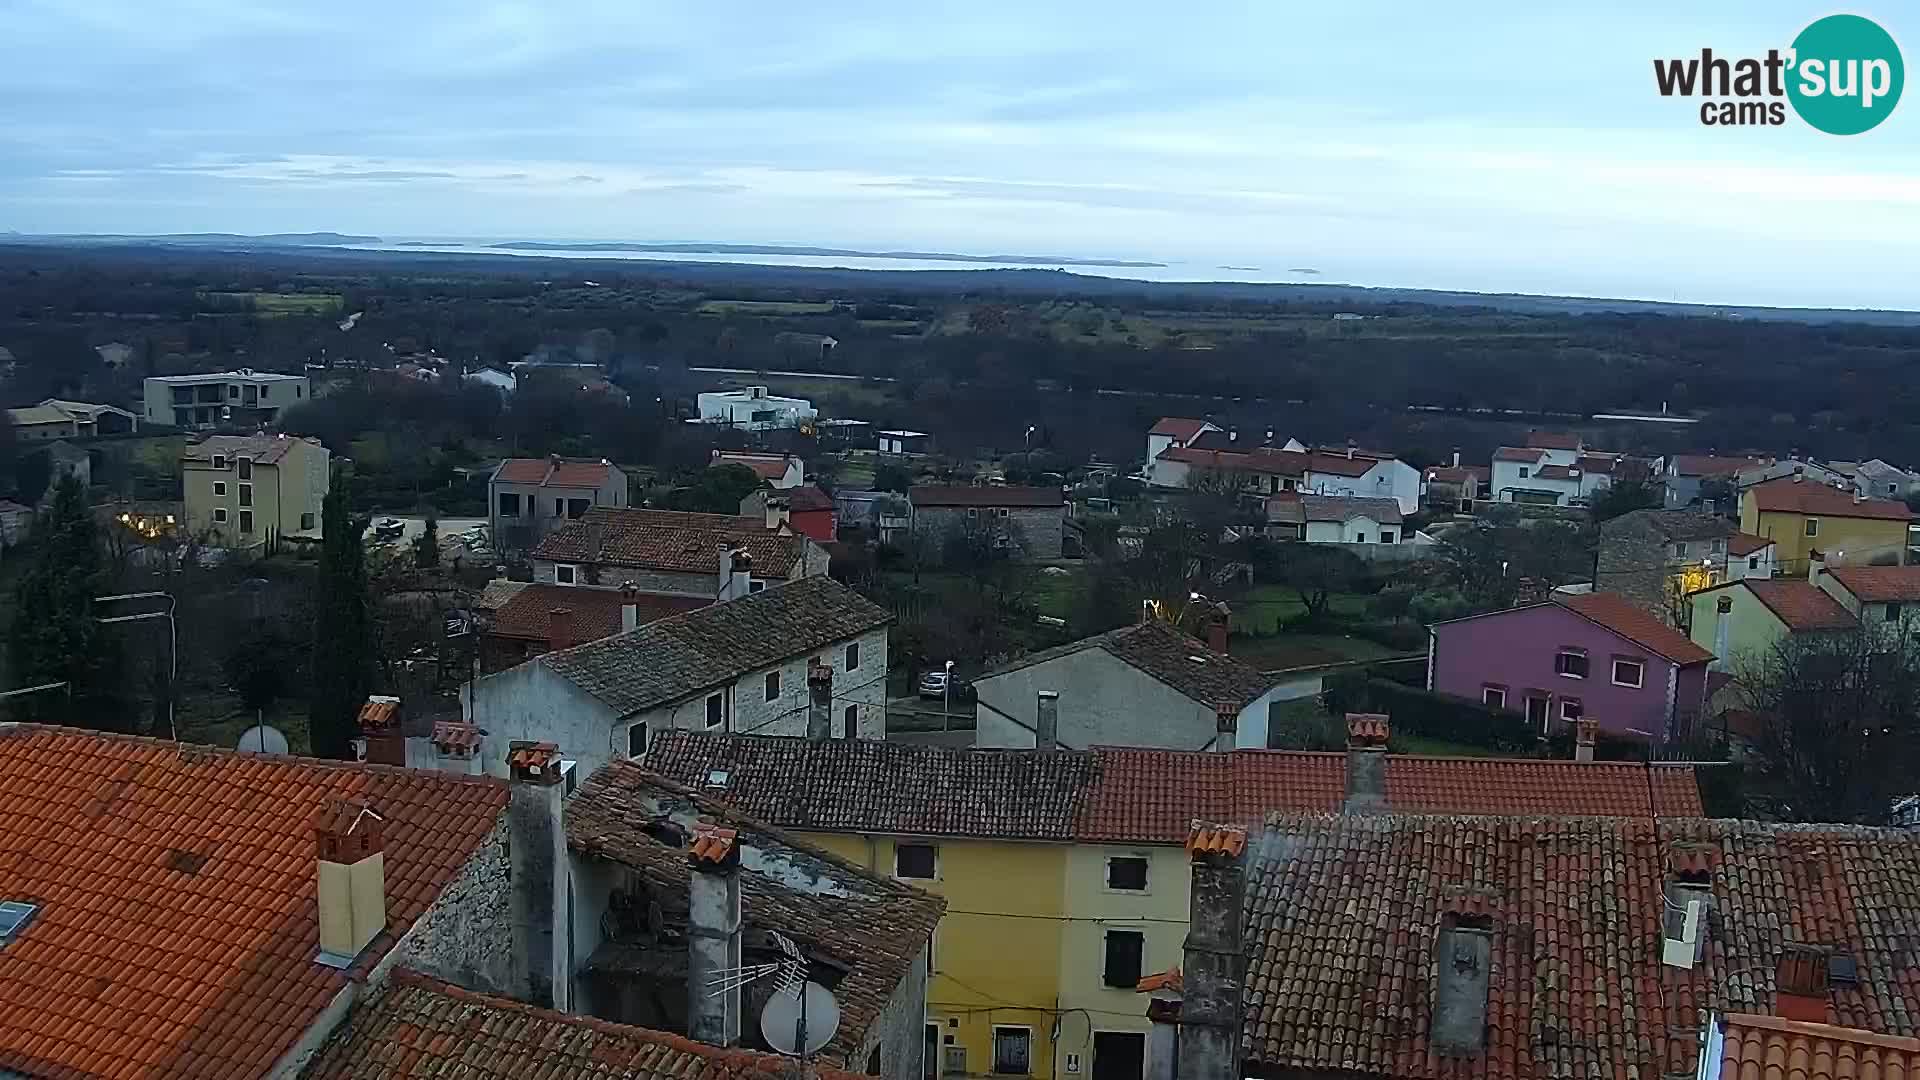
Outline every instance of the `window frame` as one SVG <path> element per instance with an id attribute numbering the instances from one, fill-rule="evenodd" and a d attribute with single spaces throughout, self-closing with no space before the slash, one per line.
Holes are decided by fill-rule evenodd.
<path id="1" fill-rule="evenodd" d="M 1502 685 L 1490 684 L 1482 684 L 1482 705 L 1506 711 L 1508 696 L 1508 688 Z M 1499 700 L 1496 702 L 1490 699 L 1497 694 Z"/>
<path id="2" fill-rule="evenodd" d="M 900 880 L 919 881 L 939 881 L 940 859 L 939 845 L 932 843 L 913 842 L 903 843 L 896 841 L 893 850 L 893 877 Z M 930 862 L 928 875 L 911 874 L 903 872 L 901 866 L 901 852 L 907 849 L 923 849 L 929 853 Z"/>
<path id="3" fill-rule="evenodd" d="M 228 512 L 226 507 L 215 507 L 213 510 L 213 522 L 223 524 L 228 522 Z"/>
<path id="4" fill-rule="evenodd" d="M 1562 696 L 1557 699 L 1559 717 L 1562 722 L 1570 724 L 1584 717 L 1584 705 L 1580 698 Z"/>
<path id="5" fill-rule="evenodd" d="M 643 757 L 647 747 L 648 733 L 648 724 L 644 721 L 636 721 L 629 725 L 627 733 L 628 759 Z M 634 739 L 637 732 L 639 739 L 639 748 L 637 752 L 634 748 Z"/>
<path id="6" fill-rule="evenodd" d="M 227 482 L 217 480 L 212 482 L 212 494 L 216 497 L 227 497 Z"/>
<path id="7" fill-rule="evenodd" d="M 782 687 L 781 670 L 777 668 L 766 673 L 764 677 L 764 702 L 771 703 L 780 699 Z"/>
<path id="8" fill-rule="evenodd" d="M 705 729 L 710 731 L 725 726 L 726 720 L 725 698 L 723 692 L 715 692 L 708 695 L 704 703 L 704 717 Z"/>
<path id="9" fill-rule="evenodd" d="M 253 462 L 250 457 L 235 457 L 235 466 L 237 478 L 241 480 L 252 480 Z"/>
<path id="10" fill-rule="evenodd" d="M 996 1023 L 991 1026 L 990 1054 L 992 1059 L 990 1063 L 990 1073 L 994 1075 L 1033 1076 L 1033 1028 L 1029 1025 L 1003 1024 Z M 1024 1040 L 1022 1069 L 1001 1068 L 1001 1037 L 1003 1033 L 1017 1033 Z"/>
<path id="11" fill-rule="evenodd" d="M 237 522 L 238 530 L 242 535 L 251 535 L 254 530 L 253 511 L 249 509 L 238 510 L 238 518 Z"/>
<path id="12" fill-rule="evenodd" d="M 844 737 L 851 739 L 858 737 L 859 704 L 847 704 L 843 712 L 843 719 L 845 731 Z"/>
<path id="13" fill-rule="evenodd" d="M 1624 656 L 1614 656 L 1610 672 L 1613 685 L 1633 689 L 1644 689 L 1647 663 L 1644 659 Z M 1620 670 L 1622 664 L 1631 665 L 1638 669 L 1638 674 L 1634 682 L 1623 681 L 1620 677 Z"/>
<path id="14" fill-rule="evenodd" d="M 1136 854 L 1110 854 L 1103 859 L 1105 891 L 1127 895 L 1150 895 L 1152 882 L 1151 867 L 1151 860 L 1148 855 Z M 1121 861 L 1140 863 L 1140 879 L 1142 883 L 1138 888 L 1115 885 L 1113 872 L 1114 864 Z"/>
<path id="15" fill-rule="evenodd" d="M 579 585 L 579 568 L 577 564 L 556 563 L 554 567 L 554 581 L 556 585 L 572 587 Z"/>
<path id="16" fill-rule="evenodd" d="M 1591 659 L 1587 649 L 1570 646 L 1561 646 L 1556 652 L 1554 669 L 1558 677 L 1580 680 L 1586 680 L 1591 674 Z M 1562 669 L 1562 660 L 1577 658 L 1585 670 L 1578 672 Z"/>
<path id="17" fill-rule="evenodd" d="M 239 483 L 237 487 L 238 505 L 242 507 L 251 507 L 253 503 L 253 483 Z"/>
<path id="18" fill-rule="evenodd" d="M 1756 554 L 1749 557 L 1747 561 L 1749 571 L 1757 571 L 1759 567 L 1760 557 Z"/>
<path id="19" fill-rule="evenodd" d="M 1527 694 L 1523 701 L 1524 710 L 1522 714 L 1529 725 L 1537 726 L 1543 732 L 1550 723 L 1553 715 L 1553 695 L 1543 692 Z M 1537 701 L 1540 707 L 1540 714 L 1537 720 L 1534 715 L 1534 706 Z"/>
<path id="20" fill-rule="evenodd" d="M 315 528 L 318 522 L 317 515 L 312 512 L 303 512 L 300 516 L 300 527 L 302 531 L 309 531 Z"/>
<path id="21" fill-rule="evenodd" d="M 1134 990 L 1149 969 L 1146 950 L 1147 936 L 1144 926 L 1110 925 L 1102 928 L 1102 961 L 1101 984 L 1110 989 Z M 1134 973 L 1131 979 L 1114 980 L 1113 957 L 1113 945 L 1116 935 L 1129 936 L 1137 942 Z"/>
<path id="22" fill-rule="evenodd" d="M 1891 623 L 1901 621 L 1903 610 L 1902 602 L 1894 602 L 1886 602 L 1883 606 L 1883 621 Z"/>
<path id="23" fill-rule="evenodd" d="M 1803 526 L 1803 536 L 1808 537 L 1817 537 L 1820 519 L 1816 517 L 1809 517 L 1805 519 Z"/>
<path id="24" fill-rule="evenodd" d="M 522 498 L 521 493 L 504 491 L 497 493 L 496 508 L 496 516 L 503 517 L 518 518 L 523 516 L 521 512 Z M 506 508 L 505 501 L 509 499 L 513 499 L 513 503 L 511 511 Z"/>
<path id="25" fill-rule="evenodd" d="M 859 641 L 847 643 L 843 650 L 843 666 L 845 671 L 849 673 L 858 670 L 860 663 L 860 654 Z"/>
<path id="26" fill-rule="evenodd" d="M 226 456 L 222 454 L 214 454 L 212 457 L 212 468 L 216 471 L 225 471 L 228 466 L 228 460 Z"/>

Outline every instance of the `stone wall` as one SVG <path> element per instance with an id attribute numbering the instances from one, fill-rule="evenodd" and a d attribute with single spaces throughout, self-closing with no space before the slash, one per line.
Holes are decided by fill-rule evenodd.
<path id="1" fill-rule="evenodd" d="M 417 920 L 401 946 L 403 965 L 467 988 L 499 994 L 511 994 L 514 990 L 512 974 L 514 940 L 510 885 L 511 876 L 507 818 L 504 813 L 489 836 L 426 912 Z"/>

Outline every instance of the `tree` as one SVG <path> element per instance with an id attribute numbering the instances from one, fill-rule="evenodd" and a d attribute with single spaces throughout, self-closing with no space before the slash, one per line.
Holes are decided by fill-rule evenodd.
<path id="1" fill-rule="evenodd" d="M 437 518 L 429 517 L 425 520 L 423 533 L 416 539 L 414 546 L 415 567 L 431 570 L 438 567 L 440 559 L 439 540 L 437 530 Z"/>
<path id="2" fill-rule="evenodd" d="M 1460 592 L 1476 612 L 1513 606 L 1522 581 L 1529 580 L 1549 586 L 1586 578 L 1592 572 L 1594 556 L 1591 536 L 1582 526 L 1554 519 L 1522 519 L 1510 508 L 1492 508 L 1474 523 L 1446 531 L 1436 548 L 1441 578 Z"/>
<path id="3" fill-rule="evenodd" d="M 875 466 L 873 483 L 876 490 L 895 492 L 905 494 L 909 489 L 912 482 L 911 472 L 906 466 L 893 463 L 882 463 Z"/>
<path id="4" fill-rule="evenodd" d="M 1661 489 L 1642 480 L 1623 480 L 1601 490 L 1592 501 L 1591 510 L 1595 523 L 1603 522 L 1638 509 L 1658 509 L 1662 504 Z"/>
<path id="5" fill-rule="evenodd" d="M 56 486 L 52 503 L 34 529 L 32 561 L 15 588 L 8 640 L 9 663 L 15 683 L 22 686 L 65 681 L 69 693 L 40 695 L 28 706 L 37 716 L 104 730 L 131 730 L 132 724 L 125 696 L 119 636 L 95 620 L 93 600 L 107 584 L 97 525 L 78 480 L 69 475 Z"/>
<path id="6" fill-rule="evenodd" d="M 703 469 L 693 483 L 669 496 L 670 509 L 715 514 L 739 515 L 741 501 L 761 486 L 761 479 L 748 467 L 735 463 Z"/>
<path id="7" fill-rule="evenodd" d="M 240 699 L 244 708 L 260 714 L 286 692 L 291 658 L 287 655 L 290 644 L 268 624 L 256 622 L 251 631 L 227 656 L 223 665 L 229 686 Z"/>
<path id="8" fill-rule="evenodd" d="M 1331 545 L 1297 543 L 1286 545 L 1278 567 L 1278 580 L 1294 589 L 1306 610 L 1308 621 L 1322 622 L 1329 614 L 1333 594 L 1352 592 L 1366 575 L 1366 564 L 1352 553 Z"/>
<path id="9" fill-rule="evenodd" d="M 310 709 L 310 734 L 313 753 L 320 757 L 348 758 L 358 712 L 371 688 L 373 635 L 364 541 L 367 520 L 351 515 L 344 483 L 331 489 L 323 503 L 322 547 L 319 561 L 314 631 L 313 690 Z"/>

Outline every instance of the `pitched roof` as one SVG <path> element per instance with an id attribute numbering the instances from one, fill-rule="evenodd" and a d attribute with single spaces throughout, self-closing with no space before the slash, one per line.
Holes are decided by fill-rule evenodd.
<path id="1" fill-rule="evenodd" d="M 1613 633 L 1673 662 L 1683 665 L 1706 662 L 1715 658 L 1712 653 L 1618 594 L 1607 592 L 1592 592 L 1583 594 L 1555 593 L 1554 601 Z"/>
<path id="2" fill-rule="evenodd" d="M 1261 449 L 1248 453 L 1180 447 L 1176 445 L 1168 448 L 1159 455 L 1160 460 L 1174 461 L 1205 468 L 1297 477 L 1304 475 L 1309 467 L 1309 455 L 1300 452 L 1269 449 Z"/>
<path id="3" fill-rule="evenodd" d="M 1603 535 L 1614 535 L 1643 527 L 1669 541 L 1729 538 L 1737 533 L 1734 524 L 1723 517 L 1702 512 L 1685 510 L 1641 509 L 1619 515 L 1601 524 L 1600 528 Z"/>
<path id="4" fill-rule="evenodd" d="M 1527 449 L 1507 447 L 1498 447 L 1493 454 L 1493 461 L 1501 461 L 1525 463 L 1535 463 L 1539 461 L 1545 456 L 1543 451 L 1536 449 Z"/>
<path id="5" fill-rule="evenodd" d="M 616 467 L 605 460 L 559 460 L 532 458 L 510 458 L 502 462 L 494 477 L 497 482 L 539 485 L 545 487 L 596 488 L 607 482 Z"/>
<path id="6" fill-rule="evenodd" d="M 1613 474 L 1623 463 L 1621 458 L 1612 455 L 1592 454 L 1582 454 L 1576 459 L 1575 466 L 1587 472 L 1608 475 Z"/>
<path id="7" fill-rule="evenodd" d="M 790 511 L 796 513 L 833 510 L 836 505 L 834 498 L 828 495 L 817 486 L 812 484 L 806 484 L 789 489 L 785 493 Z"/>
<path id="8" fill-rule="evenodd" d="M 632 761 L 617 761 L 596 772 L 567 802 L 565 826 L 570 850 L 615 862 L 641 872 L 653 900 L 669 911 L 684 911 L 691 872 L 687 849 L 664 842 L 641 826 L 663 814 L 731 825 L 743 850 L 741 861 L 742 908 L 749 928 L 784 933 L 809 954 L 822 954 L 847 972 L 832 988 L 842 1011 L 840 1028 L 826 1049 L 844 1060 L 862 1041 L 924 949 L 945 910 L 945 901 L 811 845 L 694 788 L 650 772 Z M 785 863 L 788 873 L 760 871 L 768 863 Z M 675 945 L 678 961 L 686 946 Z"/>
<path id="9" fill-rule="evenodd" d="M 544 1009 L 508 999 L 473 992 L 400 968 L 369 998 L 359 1003 L 301 1075 L 304 1080 L 429 1080 L 457 1075 L 464 1080 L 517 1080 L 537 1076 L 562 1076 L 575 1080 L 786 1080 L 795 1073 L 792 1060 L 776 1055 L 716 1047 L 673 1034 Z M 855 1080 L 856 1074 L 833 1068 L 817 1069 L 828 1080 Z"/>
<path id="10" fill-rule="evenodd" d="M 532 552 L 533 559 L 599 564 L 692 573 L 719 573 L 719 551 L 722 546 L 747 551 L 762 577 L 785 577 L 804 556 L 808 541 L 803 535 L 767 529 L 763 517 L 701 514 L 631 508 L 594 507 L 579 519 L 568 522 L 544 537 Z"/>
<path id="11" fill-rule="evenodd" d="M 1397 499 L 1387 498 L 1301 494 L 1300 499 L 1305 522 L 1344 522 L 1361 516 L 1383 524 L 1398 524 L 1403 518 Z"/>
<path id="12" fill-rule="evenodd" d="M 38 903 L 33 920 L 0 951 L 0 1068 L 36 1076 L 263 1077 L 346 985 L 386 954 L 490 835 L 509 798 L 502 782 L 431 772 L 252 754 L 33 725 L 0 725 L 0 898 Z M 334 798 L 362 799 L 384 818 L 387 927 L 345 972 L 318 963 L 313 818 Z"/>
<path id="13" fill-rule="evenodd" d="M 1706 1075 L 1722 1080 L 1913 1080 L 1920 1075 L 1920 1039 L 1883 1035 L 1859 1029 L 1789 1020 L 1773 1016 L 1738 1013 L 1724 1016 L 1720 1058 Z"/>
<path id="14" fill-rule="evenodd" d="M 786 828 L 826 831 L 1070 841 L 1082 792 L 1091 781 L 1095 758 L 1087 752 L 942 748 L 862 739 L 821 741 L 764 736 L 726 736 L 675 730 L 653 734 L 642 764 L 684 784 L 701 785 L 715 769 L 728 773 L 726 790 L 713 794 L 744 812 Z"/>
<path id="15" fill-rule="evenodd" d="M 1210 425 L 1207 421 L 1184 418 L 1166 417 L 1156 422 L 1149 431 L 1150 435 L 1171 437 L 1181 442 L 1189 440 Z"/>
<path id="16" fill-rule="evenodd" d="M 1741 557 L 1749 556 L 1775 544 L 1773 539 L 1743 532 L 1735 532 L 1728 542 L 1728 551 L 1730 555 Z"/>
<path id="17" fill-rule="evenodd" d="M 729 465 L 738 465 L 750 470 L 761 480 L 771 482 L 784 478 L 789 468 L 790 458 L 784 455 L 775 455 L 714 450 L 710 458 L 709 469 Z"/>
<path id="18" fill-rule="evenodd" d="M 21 426 L 45 424 L 71 424 L 76 418 L 56 407 L 42 405 L 5 409 L 8 419 L 14 426 Z"/>
<path id="19" fill-rule="evenodd" d="M 1535 475 L 1537 479 L 1569 480 L 1576 479 L 1578 475 L 1577 467 L 1552 464 L 1540 466 Z"/>
<path id="20" fill-rule="evenodd" d="M 1748 487 L 1742 497 L 1752 496 L 1759 512 L 1780 512 L 1835 517 L 1909 521 L 1914 515 L 1904 502 L 1876 499 L 1857 500 L 1853 492 L 1837 489 L 1815 481 L 1783 476 Z"/>
<path id="21" fill-rule="evenodd" d="M 248 457 L 258 464 L 278 464 L 293 447 L 294 442 L 304 442 L 316 446 L 321 445 L 316 438 L 295 439 L 284 435 L 213 435 L 183 447 L 180 453 L 183 460 L 210 461 L 216 455 L 231 459 L 241 456 Z"/>
<path id="22" fill-rule="evenodd" d="M 1291 1069 L 1440 1080 L 1693 1075 L 1702 1025 L 1711 1012 L 1771 1012 L 1781 943 L 1794 941 L 1833 946 L 1857 960 L 1859 982 L 1830 991 L 1833 1020 L 1840 1024 L 1911 1036 L 1920 1022 L 1920 983 L 1912 978 L 1908 943 L 1920 938 L 1920 911 L 1908 899 L 1920 885 L 1920 837 L 1898 830 L 1688 819 L 1607 818 L 1423 817 L 1369 815 L 1270 817 L 1248 875 L 1245 1052 L 1252 1075 Z M 1458 1057 L 1440 1052 L 1429 1040 L 1442 919 L 1455 912 L 1487 917 L 1493 931 L 1484 1049 Z M 1663 887 L 1676 865 L 1707 872 L 1713 899 L 1703 958 L 1691 970 L 1662 965 Z"/>
<path id="23" fill-rule="evenodd" d="M 1256 826 L 1269 813 L 1338 813 L 1345 801 L 1348 757 L 1344 752 L 1237 750 L 1227 754 L 1142 748 L 1096 747 L 1097 772 L 1075 829 L 1080 839 L 1097 842 L 1181 843 L 1194 819 Z M 1692 768 L 1661 765 L 1650 772 L 1644 764 L 1507 758 L 1454 758 L 1387 754 L 1385 780 L 1388 809 L 1404 814 L 1528 814 L 1646 816 L 1651 796 L 1659 815 L 1699 817 L 1704 813 Z"/>
<path id="24" fill-rule="evenodd" d="M 1224 702 L 1240 710 L 1271 688 L 1277 680 L 1233 657 L 1213 652 L 1205 643 L 1159 620 L 1149 620 L 1030 654 L 993 669 L 975 681 L 981 681 L 1091 649 L 1100 649 L 1210 709 Z"/>
<path id="25" fill-rule="evenodd" d="M 621 590 L 528 583 L 496 609 L 491 635 L 541 641 L 550 641 L 550 612 L 561 607 L 572 612 L 572 632 L 578 642 L 594 641 L 622 631 L 624 599 Z M 634 598 L 640 625 L 712 604 L 708 598 L 639 593 Z"/>
<path id="26" fill-rule="evenodd" d="M 1433 466 L 1426 469 L 1426 478 L 1431 482 L 1446 484 L 1461 484 L 1470 479 L 1478 480 L 1483 483 L 1487 482 L 1490 476 L 1490 470 L 1484 466 Z"/>
<path id="27" fill-rule="evenodd" d="M 1063 489 L 1051 487 L 945 485 L 913 485 L 907 494 L 913 506 L 930 507 L 1000 507 L 1049 508 L 1065 506 Z"/>
<path id="28" fill-rule="evenodd" d="M 489 581 L 483 588 L 481 593 L 474 603 L 475 608 L 481 610 L 498 610 L 521 591 L 529 587 L 533 583 L 516 581 L 504 578 L 496 578 Z"/>
<path id="29" fill-rule="evenodd" d="M 1526 445 L 1530 448 L 1575 451 L 1582 449 L 1583 441 L 1580 436 L 1567 432 L 1535 431 L 1530 431 L 1526 439 Z"/>
<path id="30" fill-rule="evenodd" d="M 1735 457 L 1708 455 L 1676 455 L 1672 460 L 1672 469 L 1676 475 L 1692 477 L 1708 477 L 1731 476 L 1744 469 L 1768 464 L 1767 459 L 1752 457 Z"/>
<path id="31" fill-rule="evenodd" d="M 1827 569 L 1827 573 L 1857 599 L 1863 602 L 1875 603 L 1920 601 L 1920 565 L 1904 566 L 1838 566 Z"/>
<path id="32" fill-rule="evenodd" d="M 1777 579 L 1743 579 L 1742 583 L 1792 631 L 1804 631 L 1854 628 L 1859 624 L 1854 616 L 1828 593 L 1804 579 L 1781 578 Z"/>
<path id="33" fill-rule="evenodd" d="M 548 653 L 530 662 L 544 666 L 624 716 L 730 682 L 751 672 L 888 625 L 890 614 L 831 577 L 817 576 L 775 585 L 748 596 L 658 620 L 647 625 L 566 650 Z"/>

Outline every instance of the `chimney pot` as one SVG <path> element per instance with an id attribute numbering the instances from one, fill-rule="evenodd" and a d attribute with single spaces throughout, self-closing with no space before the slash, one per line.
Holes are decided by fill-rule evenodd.
<path id="1" fill-rule="evenodd" d="M 1219 752 L 1228 752 L 1236 748 L 1239 707 L 1231 701 L 1220 701 L 1215 704 L 1216 734 L 1213 747 Z"/>
<path id="2" fill-rule="evenodd" d="M 1384 714 L 1355 714 L 1347 714 L 1348 744 L 1346 779 L 1346 796 L 1342 811 L 1349 813 L 1381 812 L 1387 810 L 1386 773 L 1386 748 L 1390 731 L 1389 717 Z"/>
<path id="3" fill-rule="evenodd" d="M 1217 655 L 1229 655 L 1230 613 L 1223 604 L 1214 610 L 1209 617 L 1207 628 L 1208 648 Z"/>
<path id="4" fill-rule="evenodd" d="M 635 630 L 639 624 L 637 599 L 639 589 L 629 580 L 623 584 L 621 591 L 622 600 L 621 613 L 622 632 Z"/>
<path id="5" fill-rule="evenodd" d="M 1245 984 L 1244 929 L 1245 853 L 1248 837 L 1243 829 L 1195 820 L 1186 846 L 1190 861 L 1190 920 L 1182 957 L 1181 1017 L 1176 1075 L 1199 1079 L 1239 1075 Z"/>
<path id="6" fill-rule="evenodd" d="M 1598 724 L 1594 718 L 1583 716 L 1574 721 L 1575 737 L 1575 761 L 1580 762 L 1593 762 Z"/>
<path id="7" fill-rule="evenodd" d="M 1809 582 L 1817 584 L 1820 577 L 1825 570 L 1825 557 L 1823 552 L 1817 549 L 1809 550 L 1809 561 L 1808 578 Z"/>
<path id="8" fill-rule="evenodd" d="M 386 926 L 383 840 L 385 820 L 364 801 L 332 799 L 323 808 L 314 821 L 317 861 L 316 898 L 321 962 L 344 969 Z"/>
<path id="9" fill-rule="evenodd" d="M 823 742 L 831 738 L 832 694 L 833 672 L 831 666 L 815 657 L 808 660 L 807 677 L 809 695 L 808 738 Z"/>
<path id="10" fill-rule="evenodd" d="M 552 609 L 549 613 L 548 646 L 550 651 L 559 651 L 570 648 L 577 643 L 575 639 L 572 609 L 561 607 Z"/>
<path id="11" fill-rule="evenodd" d="M 1058 692 L 1049 690 L 1038 691 L 1035 729 L 1036 733 L 1036 750 L 1055 750 L 1058 744 Z"/>
<path id="12" fill-rule="evenodd" d="M 508 764 L 513 781 L 542 785 L 558 784 L 561 778 L 559 751 L 555 743 L 518 740 L 509 743 Z"/>
<path id="13" fill-rule="evenodd" d="M 742 922 L 738 839 L 733 829 L 699 828 L 689 852 L 688 975 L 688 1033 L 692 1038 L 710 1045 L 729 1047 L 739 1043 L 741 1032 L 742 994 L 737 981 L 724 978 L 742 967 Z M 725 986 L 717 995 L 712 987 Z"/>

